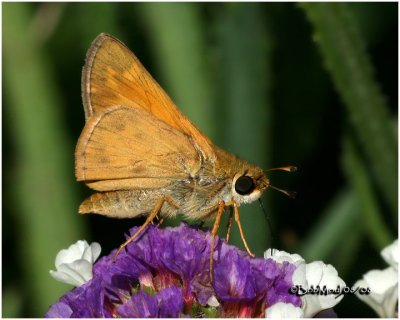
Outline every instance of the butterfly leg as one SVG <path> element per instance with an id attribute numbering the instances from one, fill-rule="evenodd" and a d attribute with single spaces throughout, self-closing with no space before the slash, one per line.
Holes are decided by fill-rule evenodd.
<path id="1" fill-rule="evenodd" d="M 232 220 L 233 214 L 232 207 L 230 207 L 230 211 L 228 219 L 227 225 L 226 229 L 227 227 L 226 242 L 228 243 L 229 241 L 231 229 L 232 224 Z"/>
<path id="2" fill-rule="evenodd" d="M 158 221 L 156 226 L 159 227 L 161 227 L 159 226 L 163 223 L 164 219 L 165 218 L 159 217 L 158 216 Z"/>
<path id="3" fill-rule="evenodd" d="M 158 227 L 163 223 L 164 219 L 165 218 L 160 217 L 158 213 L 157 214 L 153 220 L 150 222 L 152 225 L 156 225 Z M 155 219 L 157 220 L 155 224 L 154 220 Z"/>
<path id="4" fill-rule="evenodd" d="M 138 237 L 147 226 L 150 222 L 151 223 L 160 211 L 165 201 L 169 203 L 173 206 L 177 208 L 179 208 L 179 207 L 170 195 L 164 195 L 159 199 L 154 208 L 151 212 L 143 225 L 137 230 L 133 236 L 132 236 L 122 244 L 120 246 L 114 256 L 114 263 L 121 250 L 124 248 Z"/>
<path id="5" fill-rule="evenodd" d="M 213 281 L 213 257 L 215 246 L 215 240 L 220 223 L 222 215 L 224 211 L 225 207 L 225 203 L 223 200 L 219 203 L 218 208 L 217 215 L 213 226 L 212 233 L 212 239 L 210 255 L 210 277 L 212 283 Z"/>
<path id="6" fill-rule="evenodd" d="M 251 251 L 249 248 L 247 243 L 245 239 L 242 227 L 240 220 L 240 217 L 238 207 L 236 203 L 233 203 L 234 212 L 235 220 L 238 225 L 241 238 L 248 254 L 253 257 L 255 256 Z"/>

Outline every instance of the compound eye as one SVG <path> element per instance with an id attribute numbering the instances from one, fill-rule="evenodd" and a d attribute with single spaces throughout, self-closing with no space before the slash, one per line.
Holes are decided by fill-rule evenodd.
<path id="1" fill-rule="evenodd" d="M 247 195 L 251 193 L 254 190 L 255 186 L 254 182 L 252 178 L 248 176 L 242 176 L 238 178 L 235 183 L 235 189 L 238 194 L 243 195 Z"/>

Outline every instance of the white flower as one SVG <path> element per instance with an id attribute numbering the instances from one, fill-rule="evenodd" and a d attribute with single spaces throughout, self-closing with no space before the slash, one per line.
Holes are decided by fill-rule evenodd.
<path id="1" fill-rule="evenodd" d="M 50 275 L 57 280 L 78 287 L 82 285 L 91 279 L 93 275 L 92 272 L 92 265 L 100 255 L 101 249 L 100 245 L 95 242 L 90 245 L 90 247 L 86 241 L 79 240 L 68 248 L 60 251 L 57 255 L 55 260 L 55 264 L 57 271 L 50 270 Z"/>
<path id="2" fill-rule="evenodd" d="M 270 258 L 279 263 L 286 261 L 297 266 L 306 261 L 299 255 L 297 254 L 290 254 L 284 251 L 282 251 L 275 249 L 268 249 L 264 254 L 264 259 L 268 259 Z"/>
<path id="3" fill-rule="evenodd" d="M 336 269 L 331 265 L 326 265 L 321 261 L 317 261 L 307 264 L 306 264 L 304 259 L 298 254 L 292 254 L 274 249 L 271 255 L 271 250 L 266 251 L 264 257 L 273 259 L 279 263 L 286 261 L 293 264 L 297 267 L 292 276 L 292 281 L 294 286 L 298 286 L 305 290 L 319 287 L 322 291 L 326 287 L 327 290 L 335 290 L 339 287 L 341 289 L 346 286 L 343 280 L 339 277 Z M 343 295 L 337 297 L 337 294 L 329 294 L 325 295 L 321 294 L 306 294 L 301 296 L 303 316 L 307 318 L 311 318 L 323 310 L 332 308 L 343 299 Z"/>
<path id="4" fill-rule="evenodd" d="M 361 280 L 358 280 L 354 285 L 354 287 L 359 287 L 368 288 L 372 291 L 368 294 L 361 294 L 357 293 L 357 297 L 366 303 L 375 310 L 378 315 L 383 318 L 394 318 L 397 301 L 397 288 L 398 284 L 397 273 L 391 266 L 383 270 L 372 270 L 366 273 Z"/>
<path id="5" fill-rule="evenodd" d="M 208 299 L 207 304 L 209 306 L 214 307 L 218 307 L 220 304 L 216 297 L 213 295 Z"/>
<path id="6" fill-rule="evenodd" d="M 398 245 L 398 239 L 396 241 L 382 250 L 381 253 L 383 259 L 391 266 L 383 270 L 372 270 L 364 274 L 363 278 L 355 283 L 354 287 L 370 288 L 370 294 L 361 294 L 357 291 L 357 297 L 359 298 L 371 307 L 379 316 L 384 318 L 391 317 L 396 317 L 396 308 L 398 297 L 398 262 L 399 258 Z"/>
<path id="7" fill-rule="evenodd" d="M 301 285 L 303 289 L 317 288 L 318 286 L 322 290 L 324 287 L 329 290 L 335 290 L 339 287 L 340 290 L 346 286 L 345 282 L 339 277 L 336 269 L 330 264 L 325 264 L 321 261 L 317 261 L 307 264 L 299 265 L 294 272 L 292 277 L 294 285 Z M 314 317 L 319 312 L 326 309 L 332 308 L 343 299 L 343 295 L 338 296 L 335 294 L 329 294 L 325 295 L 321 294 L 308 294 L 303 296 L 302 297 L 302 308 L 304 312 L 304 316 L 308 318 Z"/>
<path id="8" fill-rule="evenodd" d="M 276 319 L 299 318 L 303 318 L 304 314 L 302 309 L 298 307 L 295 307 L 293 304 L 281 302 L 278 302 L 266 309 L 266 312 L 265 317 L 268 318 Z"/>
<path id="9" fill-rule="evenodd" d="M 398 244 L 398 240 L 395 240 L 392 244 L 386 247 L 381 251 L 381 255 L 386 262 L 397 271 L 398 270 L 399 252 Z"/>

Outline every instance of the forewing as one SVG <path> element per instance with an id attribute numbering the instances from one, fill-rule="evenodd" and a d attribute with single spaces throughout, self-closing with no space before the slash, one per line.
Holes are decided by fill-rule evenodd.
<path id="1" fill-rule="evenodd" d="M 159 188 L 179 179 L 186 178 L 190 175 L 194 175 L 200 169 L 201 159 L 189 136 L 175 129 L 158 119 L 148 112 L 138 107 L 132 107 L 117 106 L 106 109 L 101 113 L 93 115 L 87 122 L 78 141 L 76 152 L 76 176 L 78 181 L 86 181 L 89 187 L 99 191 L 144 188 Z"/>
<path id="2" fill-rule="evenodd" d="M 142 65 L 136 57 L 123 43 L 109 35 L 101 33 L 94 41 L 88 52 L 82 76 L 82 94 L 85 112 L 86 120 L 96 113 L 101 113 L 111 106 L 121 105 L 131 107 L 139 107 L 151 113 L 157 118 L 170 126 L 191 136 L 204 158 L 211 160 L 215 158 L 211 141 L 181 113 L 169 97 Z"/>

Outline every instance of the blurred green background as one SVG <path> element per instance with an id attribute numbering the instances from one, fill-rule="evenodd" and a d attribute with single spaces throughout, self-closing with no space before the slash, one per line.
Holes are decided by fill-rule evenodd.
<path id="1" fill-rule="evenodd" d="M 80 239 L 100 242 L 104 255 L 123 241 L 123 233 L 143 220 L 117 220 L 96 216 L 78 216 L 77 207 L 91 191 L 74 179 L 74 146 L 85 122 L 80 93 L 80 78 L 86 52 L 94 38 L 101 32 L 110 33 L 125 42 L 189 118 L 219 146 L 265 168 L 296 164 L 299 168 L 297 173 L 271 172 L 269 176 L 274 186 L 299 192 L 295 201 L 273 190 L 266 192 L 263 200 L 273 224 L 274 247 L 302 255 L 307 261 L 320 260 L 334 265 L 347 284 L 351 285 L 370 269 L 386 267 L 378 252 L 398 236 L 397 194 L 397 126 L 398 14 L 397 3 L 302 3 L 178 3 L 2 3 L 3 25 L 3 216 L 2 317 L 40 317 L 69 287 L 53 280 L 47 271 L 54 268 L 54 258 L 59 250 Z M 260 257 L 271 244 L 269 225 L 256 202 L 241 208 L 241 217 L 250 246 Z M 347 296 L 335 309 L 340 317 L 372 317 L 376 314 L 354 296 Z M 236 226 L 233 242 L 242 248 Z"/>

